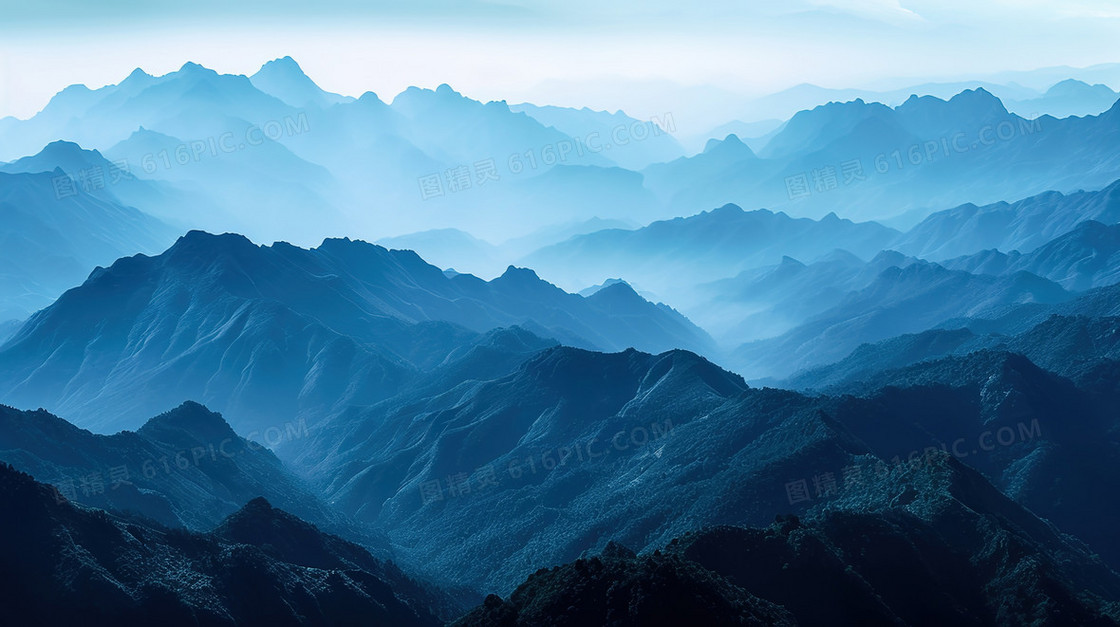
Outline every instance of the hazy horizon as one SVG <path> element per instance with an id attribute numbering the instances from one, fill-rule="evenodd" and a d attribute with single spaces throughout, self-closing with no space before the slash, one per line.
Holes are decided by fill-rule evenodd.
<path id="1" fill-rule="evenodd" d="M 475 99 L 619 110 L 644 118 L 674 110 L 686 130 L 732 118 L 745 101 L 805 83 L 831 88 L 893 89 L 929 82 L 996 80 L 1003 74 L 1064 66 L 1077 70 L 1120 60 L 1120 45 L 1112 35 L 1120 23 L 1120 10 L 1105 2 L 1077 2 L 1054 7 L 1042 2 L 898 2 L 890 0 L 803 0 L 793 3 L 763 2 L 745 8 L 723 1 L 684 13 L 669 3 L 606 7 L 584 2 L 558 7 L 532 2 L 451 4 L 431 2 L 399 6 L 394 3 L 243 3 L 233 8 L 213 1 L 185 7 L 152 7 L 117 1 L 94 7 L 58 2 L 29 6 L 3 2 L 7 18 L 0 28 L 0 117 L 29 118 L 66 86 L 80 83 L 92 88 L 117 83 L 138 66 L 152 75 L 165 75 L 191 60 L 223 73 L 252 75 L 266 61 L 291 55 L 323 89 L 354 97 L 371 90 L 387 101 L 409 86 L 432 88 L 444 83 Z"/>

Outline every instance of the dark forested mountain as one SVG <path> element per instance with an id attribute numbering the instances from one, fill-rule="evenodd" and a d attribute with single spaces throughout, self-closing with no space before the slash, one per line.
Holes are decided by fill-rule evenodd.
<path id="1" fill-rule="evenodd" d="M 14 405 L 50 406 L 82 426 L 104 431 L 136 427 L 148 416 L 195 397 L 233 417 L 235 427 L 243 432 L 275 426 L 305 414 L 320 415 L 329 409 L 374 402 L 395 394 L 403 385 L 492 328 L 516 325 L 572 345 L 613 351 L 632 346 L 655 351 L 681 347 L 704 351 L 711 347 L 707 335 L 674 310 L 645 301 L 622 283 L 583 299 L 539 279 L 531 270 L 512 268 L 490 283 L 469 275 L 448 276 L 410 251 L 392 251 L 362 242 L 330 239 L 311 251 L 282 243 L 260 248 L 241 236 L 192 232 L 158 257 L 133 256 L 94 271 L 88 280 L 32 319 L 0 349 L 0 371 L 4 398 Z"/>
<path id="2" fill-rule="evenodd" d="M 632 351 L 607 355 L 559 346 L 532 357 L 509 375 L 410 394 L 336 416 L 311 434 L 294 463 L 344 511 L 389 531 L 392 544 L 410 548 L 398 555 L 404 565 L 431 576 L 466 582 L 486 590 L 506 591 L 539 566 L 565 561 L 612 538 L 642 548 L 663 543 L 698 524 L 764 522 L 781 510 L 787 473 L 806 458 L 843 467 L 848 451 L 862 451 L 820 419 L 816 401 L 785 392 L 748 390 L 742 380 L 689 353 L 677 351 L 655 356 Z"/>
<path id="3" fill-rule="evenodd" d="M 3 517 L 0 568 L 7 583 L 3 594 L 6 618 L 17 624 L 140 624 L 155 621 L 170 625 L 344 624 L 359 616 L 373 625 L 440 625 L 440 620 L 430 611 L 432 594 L 388 564 L 376 560 L 360 548 L 320 532 L 316 528 L 274 508 L 265 499 L 254 499 L 209 534 L 168 529 L 152 522 L 120 517 L 58 500 L 53 489 L 4 464 L 0 466 L 0 496 L 15 515 Z"/>
<path id="4" fill-rule="evenodd" d="M 1108 625 L 1120 620 L 1114 603 L 1120 593 L 1120 579 L 1086 549 L 1002 495 L 975 472 L 948 457 L 932 458 L 930 464 L 876 474 L 869 471 L 858 487 L 848 489 L 804 519 L 781 516 L 767 528 L 718 527 L 690 533 L 642 556 L 612 543 L 600 554 L 534 573 L 505 600 L 494 595 L 456 624 L 465 627 L 501 627 L 541 624 L 674 624 L 700 617 L 710 625 L 817 624 L 908 625 L 921 624 L 998 625 L 1049 623 Z"/>
<path id="5" fill-rule="evenodd" d="M 714 524 L 763 524 L 777 514 L 830 500 L 858 460 L 889 465 L 917 463 L 935 453 L 949 453 L 980 471 L 1016 501 L 1082 539 L 1114 566 L 1120 562 L 1120 549 L 1106 528 L 1108 516 L 1084 516 L 1102 510 L 1092 490 L 1061 490 L 1066 482 L 1081 485 L 1120 462 L 1111 410 L 1115 400 L 1115 373 L 1096 371 L 1097 382 L 1075 384 L 1008 353 L 983 353 L 931 370 L 942 378 L 895 377 L 850 398 L 808 397 L 784 391 L 748 388 L 739 378 L 683 351 L 654 356 L 633 352 L 606 355 L 559 347 L 530 358 L 512 374 L 399 397 L 334 417 L 304 445 L 294 463 L 344 511 L 388 531 L 392 544 L 404 547 L 399 559 L 416 571 L 502 593 L 535 568 L 565 562 L 612 539 L 648 551 L 691 529 Z"/>
<path id="6" fill-rule="evenodd" d="M 140 429 L 107 436 L 90 433 L 42 410 L 27 412 L 0 406 L 0 459 L 58 489 L 61 496 L 84 505 L 138 514 L 168 526 L 208 531 L 251 499 L 263 496 L 284 509 L 327 528 L 342 528 L 346 523 L 284 467 L 266 445 L 308 436 L 306 423 L 278 424 L 270 433 L 254 433 L 255 441 L 238 436 L 221 417 L 194 403 L 188 403 L 146 422 Z"/>

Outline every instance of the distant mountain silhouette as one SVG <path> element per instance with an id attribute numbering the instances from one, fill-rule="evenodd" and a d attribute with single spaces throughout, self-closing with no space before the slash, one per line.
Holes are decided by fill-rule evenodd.
<path id="1" fill-rule="evenodd" d="M 540 280 L 532 270 L 511 268 L 490 283 L 466 274 L 451 278 L 410 251 L 392 251 L 360 241 L 328 240 L 312 251 L 281 243 L 268 247 L 257 246 L 241 236 L 191 232 L 158 257 L 129 257 L 93 272 L 88 280 L 32 319 L 0 349 L 4 397 L 9 403 L 54 407 L 81 426 L 106 431 L 137 427 L 145 418 L 187 399 L 198 399 L 230 416 L 241 433 L 281 425 L 308 411 L 318 415 L 331 408 L 375 402 L 391 395 L 454 351 L 494 328 L 516 325 L 569 344 L 604 350 L 619 350 L 631 346 L 657 351 L 680 347 L 703 351 L 711 348 L 708 336 L 671 308 L 646 302 L 624 285 L 585 299 Z"/>
<path id="2" fill-rule="evenodd" d="M 1048 115 L 1026 118 L 1008 112 L 1001 101 L 983 88 L 963 91 L 946 100 L 930 96 L 914 97 L 894 107 L 858 99 L 847 102 L 834 102 L 796 113 L 758 154 L 763 158 L 748 165 L 733 157 L 694 168 L 692 161 L 711 161 L 707 153 L 645 169 L 647 184 L 676 213 L 734 202 L 781 209 L 800 216 L 817 217 L 833 211 L 852 219 L 882 219 L 910 213 L 922 217 L 938 208 L 967 202 L 988 203 L 1054 190 L 1101 189 L 1120 177 L 1120 156 L 1114 140 L 1120 131 L 1120 109 L 1116 105 L 1093 116 L 1060 119 Z"/>
<path id="3" fill-rule="evenodd" d="M 1026 254 L 1014 250 L 1007 254 L 993 250 L 945 261 L 942 265 L 949 268 L 966 270 L 973 273 L 1003 275 L 1024 271 L 1051 279 L 1069 289 L 1078 291 L 1120 283 L 1120 225 L 1106 225 L 1094 220 L 1089 220 L 1080 223 L 1071 231 Z"/>
<path id="4" fill-rule="evenodd" d="M 923 331 L 954 319 L 997 314 L 1007 308 L 1025 303 L 1047 305 L 1073 300 L 1074 296 L 1053 282 L 1022 271 L 1002 278 L 949 270 L 936 264 L 923 262 L 888 268 L 865 287 L 846 294 L 834 306 L 809 318 L 797 326 L 779 336 L 744 344 L 729 359 L 747 376 L 787 376 L 798 370 L 839 360 L 863 343 L 873 342 L 908 333 Z"/>
<path id="5" fill-rule="evenodd" d="M 621 277 L 667 297 L 671 291 L 679 303 L 688 285 L 733 276 L 743 270 L 780 262 L 783 256 L 813 260 L 824 251 L 842 248 L 867 259 L 885 248 L 898 236 L 898 232 L 876 223 L 856 223 L 830 215 L 818 221 L 793 217 L 765 210 L 747 211 L 730 204 L 689 217 L 656 222 L 637 230 L 610 229 L 580 236 L 540 250 L 525 258 L 525 263 L 539 270 L 543 275 L 568 284 L 584 286 L 598 283 L 608 277 Z"/>
<path id="6" fill-rule="evenodd" d="M 86 193 L 78 181 L 70 178 L 71 173 L 60 169 L 36 173 L 0 173 L 0 238 L 4 243 L 0 248 L 0 320 L 21 319 L 49 304 L 65 290 L 82 281 L 93 267 L 136 252 L 156 252 L 174 241 L 175 234 L 171 227 L 147 214 L 122 204 L 112 196 Z M 73 157 L 80 157 L 70 146 L 56 145 L 50 152 L 66 152 Z M 36 166 L 25 163 L 27 169 L 38 170 Z M 111 173 L 103 171 L 106 181 Z M 78 170 L 71 174 L 77 179 Z"/>
<path id="7" fill-rule="evenodd" d="M 892 245 L 902 252 L 934 260 L 946 260 L 995 248 L 1006 253 L 1016 250 L 1022 253 L 1029 253 L 1051 241 L 1072 231 L 1083 221 L 1093 220 L 1107 224 L 1120 223 L 1120 181 L 1116 181 L 1098 192 L 1079 192 L 1066 195 L 1055 192 L 1048 192 L 1011 203 L 1002 202 L 980 207 L 971 204 L 933 213 Z"/>
<path id="8" fill-rule="evenodd" d="M 250 77 L 253 86 L 265 93 L 273 96 L 294 107 L 314 106 L 324 108 L 336 104 L 352 102 L 353 98 L 327 92 L 314 83 L 302 70 L 296 61 L 289 56 L 267 62 L 257 73 Z"/>

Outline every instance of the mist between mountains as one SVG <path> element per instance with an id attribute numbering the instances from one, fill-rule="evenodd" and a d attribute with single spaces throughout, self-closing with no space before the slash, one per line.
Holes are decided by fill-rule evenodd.
<path id="1" fill-rule="evenodd" d="M 270 120 L 247 127 L 242 134 L 229 131 L 203 138 L 186 141 L 145 154 L 131 161 L 127 158 L 114 161 L 107 167 L 98 165 L 83 169 L 72 175 L 66 174 L 55 176 L 52 181 L 57 201 L 78 195 L 79 191 L 91 194 L 135 177 L 133 166 L 149 175 L 258 147 L 268 142 L 275 142 L 310 132 L 310 125 L 305 111 L 296 115 L 290 115 L 278 120 Z"/>
<path id="2" fill-rule="evenodd" d="M 454 473 L 444 478 L 429 479 L 418 484 L 422 506 L 447 499 L 472 495 L 500 485 L 511 486 L 528 481 L 539 474 L 543 475 L 563 467 L 570 467 L 640 450 L 668 437 L 673 429 L 672 420 L 666 420 L 617 431 L 608 438 L 591 437 L 568 445 L 511 457 L 506 461 L 496 461 L 478 468 L 469 473 L 465 472 Z"/>
<path id="3" fill-rule="evenodd" d="M 899 147 L 890 151 L 877 153 L 874 157 L 856 156 L 835 164 L 823 164 L 819 167 L 789 175 L 784 178 L 786 194 L 791 201 L 842 189 L 867 180 L 873 176 L 913 169 L 936 162 L 942 162 L 957 156 L 980 151 L 1027 136 L 1042 132 L 1041 115 L 1030 118 L 1018 118 L 1017 123 L 1009 120 L 983 126 L 974 132 L 961 131 Z"/>
<path id="4" fill-rule="evenodd" d="M 871 464 L 854 464 L 841 468 L 838 473 L 829 471 L 816 474 L 811 477 L 790 480 L 784 486 L 789 505 L 827 499 L 838 495 L 842 492 L 862 487 L 870 472 L 880 479 L 890 476 L 894 470 L 905 469 L 916 470 L 922 466 L 932 464 L 935 459 L 948 455 L 960 460 L 991 453 L 1001 448 L 1007 448 L 1019 443 L 1031 442 L 1043 435 L 1038 419 L 1034 419 L 1030 423 L 1018 422 L 1015 427 L 1005 426 L 983 432 L 978 435 L 958 438 L 893 456 L 886 460 L 880 459 Z"/>
<path id="5" fill-rule="evenodd" d="M 597 130 L 580 137 L 572 137 L 510 154 L 504 158 L 493 156 L 425 175 L 417 179 L 421 200 L 425 201 L 448 195 L 495 185 L 503 180 L 557 165 L 564 165 L 572 160 L 603 153 L 675 132 L 677 127 L 671 111 L 659 116 L 653 116 L 647 121 L 638 120 L 613 126 L 605 135 Z"/>
<path id="6" fill-rule="evenodd" d="M 302 418 L 297 421 L 250 432 L 246 437 L 226 437 L 219 441 L 202 443 L 188 449 L 178 450 L 140 460 L 123 461 L 121 465 L 98 469 L 87 469 L 78 475 L 61 477 L 53 485 L 57 501 L 77 501 L 84 497 L 95 497 L 109 490 L 116 490 L 124 486 L 196 468 L 201 468 L 250 453 L 255 453 L 284 443 L 302 439 L 310 435 L 306 419 Z"/>

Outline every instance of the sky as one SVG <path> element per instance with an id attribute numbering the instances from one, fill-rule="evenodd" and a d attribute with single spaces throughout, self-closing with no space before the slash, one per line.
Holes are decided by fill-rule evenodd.
<path id="1" fill-rule="evenodd" d="M 0 0 L 0 116 L 30 117 L 64 86 L 78 82 L 93 87 L 119 82 L 137 66 L 158 76 L 193 61 L 226 73 L 253 74 L 265 61 L 290 55 L 325 89 L 354 96 L 373 90 L 386 101 L 410 85 L 433 87 L 445 82 L 476 99 L 627 110 L 640 118 L 674 112 L 679 125 L 688 123 L 685 110 L 697 117 L 728 115 L 751 98 L 806 82 L 829 87 L 898 87 L 921 82 L 980 78 L 997 72 L 1063 65 L 1081 67 L 1120 61 L 1120 2 L 1095 0 L 764 0 L 753 2 L 713 0 L 699 4 L 653 0 L 634 1 L 570 0 L 565 2 L 446 0 L 381 1 L 199 0 L 186 4 L 131 0 Z"/>

